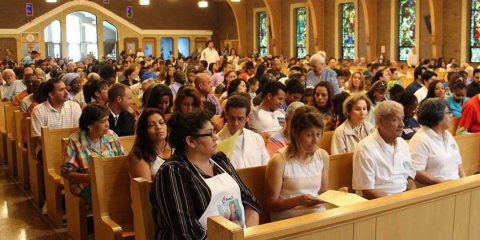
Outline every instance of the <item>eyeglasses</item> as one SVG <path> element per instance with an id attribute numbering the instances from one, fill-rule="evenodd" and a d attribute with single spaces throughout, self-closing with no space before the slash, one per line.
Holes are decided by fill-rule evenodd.
<path id="1" fill-rule="evenodd" d="M 215 132 L 217 131 L 212 130 L 214 131 L 209 132 L 211 133 L 199 134 L 192 134 L 191 136 L 196 138 L 203 137 L 208 137 L 215 138 L 217 133 Z"/>

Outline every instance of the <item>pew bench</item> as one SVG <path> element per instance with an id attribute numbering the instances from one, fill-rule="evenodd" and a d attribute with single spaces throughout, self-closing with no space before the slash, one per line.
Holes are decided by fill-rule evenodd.
<path id="1" fill-rule="evenodd" d="M 20 109 L 20 106 L 6 105 L 5 108 L 5 123 L 6 143 L 8 166 L 9 171 L 9 176 L 12 177 L 17 176 L 17 172 L 16 149 L 16 138 L 15 116 L 14 111 Z"/>

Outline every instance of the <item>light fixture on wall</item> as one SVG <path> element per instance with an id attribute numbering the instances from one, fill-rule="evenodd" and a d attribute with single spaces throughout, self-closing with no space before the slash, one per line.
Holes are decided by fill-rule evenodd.
<path id="1" fill-rule="evenodd" d="M 231 2 L 240 2 L 242 0 L 231 0 Z"/>
<path id="2" fill-rule="evenodd" d="M 198 7 L 203 8 L 207 8 L 208 6 L 208 1 L 204 0 L 200 0 L 199 2 L 198 0 Z"/>
<path id="3" fill-rule="evenodd" d="M 55 3 L 58 1 L 56 0 L 46 0 L 47 3 Z"/>
<path id="4" fill-rule="evenodd" d="M 139 3 L 140 1 L 140 5 L 150 5 L 150 0 L 140 0 Z"/>

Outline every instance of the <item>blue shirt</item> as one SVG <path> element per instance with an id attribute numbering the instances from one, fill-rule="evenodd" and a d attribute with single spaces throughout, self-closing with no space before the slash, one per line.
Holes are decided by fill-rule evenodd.
<path id="1" fill-rule="evenodd" d="M 463 102 L 461 106 L 454 98 L 454 96 L 448 96 L 446 100 L 452 112 L 453 117 L 461 117 L 462 109 L 462 108 L 465 104 L 470 98 L 469 97 L 465 97 L 463 100 Z"/>
<path id="2" fill-rule="evenodd" d="M 337 79 L 337 75 L 335 71 L 331 70 L 332 69 L 325 68 L 320 76 L 315 75 L 314 71 L 312 70 L 309 71 L 306 76 L 305 87 L 314 87 L 321 81 L 326 81 L 331 83 L 333 87 L 334 95 L 339 94 L 340 90 Z"/>
<path id="3" fill-rule="evenodd" d="M 404 121 L 404 123 L 405 125 L 401 137 L 405 140 L 410 140 L 416 132 L 417 131 L 420 129 L 420 126 L 416 119 L 412 118 L 410 118 Z"/>
<path id="4" fill-rule="evenodd" d="M 408 85 L 407 90 L 408 91 L 413 94 L 419 89 L 423 86 L 416 81 L 413 81 L 412 83 Z"/>

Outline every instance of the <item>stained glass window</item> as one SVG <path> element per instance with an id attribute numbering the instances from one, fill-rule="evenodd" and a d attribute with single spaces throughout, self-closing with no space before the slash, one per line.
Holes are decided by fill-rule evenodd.
<path id="1" fill-rule="evenodd" d="M 399 60 L 407 60 L 409 54 L 413 47 L 415 47 L 415 40 L 416 6 L 416 0 L 399 0 L 399 33 L 398 42 Z"/>
<path id="2" fill-rule="evenodd" d="M 353 3 L 346 3 L 340 5 L 342 23 L 341 28 L 341 43 L 342 59 L 355 59 L 355 26 L 356 12 Z"/>
<path id="3" fill-rule="evenodd" d="M 306 8 L 304 7 L 299 7 L 301 8 L 297 8 L 294 10 L 295 16 L 295 25 L 296 29 L 295 42 L 296 43 L 295 47 L 295 51 L 296 55 L 298 58 L 302 58 L 306 56 L 307 52 L 307 15 Z"/>
<path id="4" fill-rule="evenodd" d="M 260 56 L 266 56 L 268 53 L 268 20 L 267 13 L 264 11 L 257 13 L 257 25 L 258 33 L 257 46 L 259 53 Z"/>
<path id="5" fill-rule="evenodd" d="M 476 0 L 472 0 L 471 3 L 471 15 L 470 36 L 470 61 L 473 62 L 480 62 L 480 1 Z"/>

